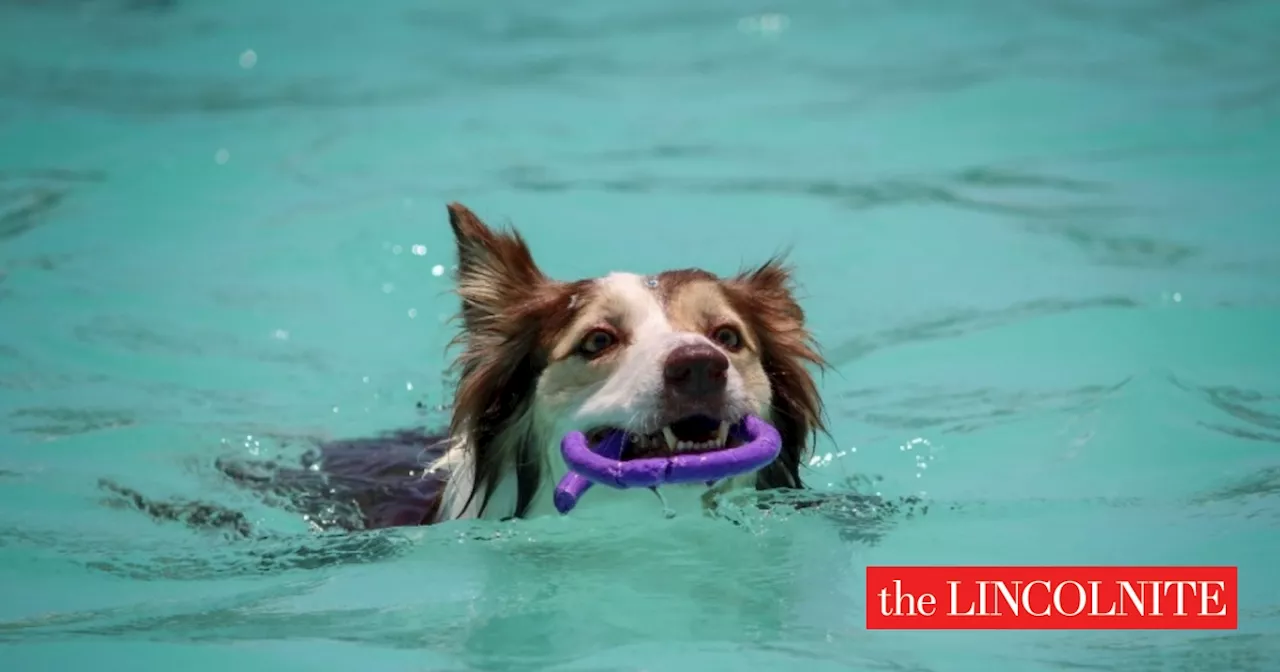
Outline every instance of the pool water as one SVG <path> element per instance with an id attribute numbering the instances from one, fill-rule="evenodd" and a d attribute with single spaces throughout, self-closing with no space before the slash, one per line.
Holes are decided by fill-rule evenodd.
<path id="1" fill-rule="evenodd" d="M 912 670 L 1269 670 L 1280 655 L 1280 355 L 1280 5 L 1260 0 L 895 1 L 411 2 L 319 3 L 166 0 L 10 0 L 0 5 L 0 626 L 0 666 L 7 670 Z M 821 490 L 919 501 L 870 514 L 838 507 L 724 519 L 582 516 L 352 534 L 326 533 L 225 483 L 212 466 L 220 456 L 293 456 L 299 437 L 351 437 L 444 419 L 452 246 L 443 204 L 462 200 L 491 222 L 518 224 L 547 272 L 565 278 L 698 265 L 723 274 L 789 248 L 812 326 L 832 366 L 821 381 L 832 425 L 805 474 Z M 867 564 L 1237 564 L 1241 583 L 1239 631 L 1210 633 L 867 632 L 862 582 Z M 248 536 L 154 522 L 99 485 L 103 478 L 157 499 L 202 499 L 244 513 Z"/>

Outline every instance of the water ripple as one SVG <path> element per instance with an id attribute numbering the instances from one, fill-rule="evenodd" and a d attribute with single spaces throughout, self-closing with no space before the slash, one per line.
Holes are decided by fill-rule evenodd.
<path id="1" fill-rule="evenodd" d="M 955 338 L 1018 321 L 1080 310 L 1103 309 L 1132 309 L 1140 307 L 1140 303 L 1130 298 L 1117 296 L 1106 296 L 1088 299 L 1040 299 L 1017 303 L 998 310 L 968 309 L 951 311 L 941 316 L 922 320 L 837 342 L 827 350 L 827 358 L 837 367 L 881 350 L 919 342 Z"/>
<path id="2" fill-rule="evenodd" d="M 181 334 L 164 333 L 132 319 L 121 317 L 96 316 L 89 321 L 75 326 L 71 332 L 77 340 L 88 345 L 113 347 L 140 354 L 161 354 L 188 357 L 205 357 L 218 353 L 264 362 L 301 366 L 316 372 L 329 371 L 329 365 L 321 352 L 294 348 L 284 349 L 267 349 L 250 345 L 240 338 L 230 333 L 206 331 L 202 332 L 189 331 Z"/>
<path id="3" fill-rule="evenodd" d="M 426 82 L 406 82 L 382 86 L 335 81 L 329 77 L 313 77 L 266 83 L 246 82 L 241 78 L 171 76 L 163 74 L 92 67 L 50 67 L 10 62 L 0 72 L 0 89 L 5 97 L 30 103 L 66 107 L 89 111 L 139 115 L 216 114 L 295 108 L 334 109 L 393 105 L 422 102 L 440 93 L 440 86 Z"/>
<path id="4" fill-rule="evenodd" d="M 1200 426 L 1238 438 L 1276 443 L 1280 443 L 1280 395 L 1228 385 L 1217 385 L 1197 384 L 1183 377 L 1170 376 L 1170 382 L 1179 389 L 1199 396 L 1211 406 L 1244 425 L 1205 420 L 1197 421 Z"/>
<path id="5" fill-rule="evenodd" d="M 1091 408 L 1124 388 L 1132 379 L 1126 378 L 1113 384 L 1093 384 L 1058 390 L 1028 391 L 989 388 L 968 390 L 893 388 L 858 389 L 841 392 L 838 397 L 843 401 L 835 405 L 839 414 L 885 429 L 917 431 L 925 429 L 935 429 L 943 433 L 971 433 L 1005 422 L 1016 420 L 1025 414 L 1040 411 L 1076 412 Z"/>
<path id="6" fill-rule="evenodd" d="M 131 426 L 136 423 L 136 418 L 127 412 L 81 408 L 43 408 L 27 407 L 10 412 L 9 417 L 18 422 L 12 431 L 38 436 L 42 438 L 60 438 L 104 430 Z"/>
<path id="7" fill-rule="evenodd" d="M 36 170 L 14 171 L 0 171 L 0 241 L 18 237 L 49 221 L 54 212 L 63 206 L 80 184 L 99 183 L 104 179 L 100 173 L 66 170 Z"/>

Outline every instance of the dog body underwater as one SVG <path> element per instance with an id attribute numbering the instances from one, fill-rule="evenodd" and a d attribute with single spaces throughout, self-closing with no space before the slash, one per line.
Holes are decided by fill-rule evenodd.
<path id="1" fill-rule="evenodd" d="M 697 269 L 671 270 L 648 276 L 619 272 L 569 283 L 550 278 L 536 264 L 519 232 L 493 230 L 464 205 L 452 203 L 447 210 L 457 249 L 457 292 L 461 301 L 457 385 L 446 432 L 398 431 L 377 438 L 321 442 L 299 469 L 220 459 L 220 472 L 272 502 L 302 513 L 318 525 L 357 529 L 429 524 L 460 519 L 503 519 L 555 514 L 551 496 L 556 483 L 567 471 L 559 446 L 567 431 L 581 431 L 593 442 L 614 429 L 627 433 L 621 459 L 731 449 L 736 441 L 730 427 L 754 414 L 776 427 L 783 442 L 777 459 L 758 471 L 711 485 L 667 485 L 659 492 L 675 510 L 710 508 L 716 495 L 738 488 L 803 489 L 799 468 L 824 422 L 823 404 L 809 368 L 825 367 L 792 291 L 790 273 L 777 258 L 727 278 Z M 597 487 L 581 503 L 592 509 L 613 503 L 657 505 L 651 492 Z M 186 520 L 213 514 L 161 512 L 134 491 L 111 484 L 104 485 L 154 517 Z"/>

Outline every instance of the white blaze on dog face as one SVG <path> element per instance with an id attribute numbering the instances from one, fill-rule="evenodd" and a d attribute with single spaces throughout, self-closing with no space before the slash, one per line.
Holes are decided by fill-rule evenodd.
<path id="1" fill-rule="evenodd" d="M 730 425 L 750 413 L 772 422 L 783 440 L 780 455 L 774 462 L 749 477 L 757 488 L 801 487 L 799 468 L 811 439 L 822 429 L 822 403 L 808 365 L 824 365 L 791 290 L 791 274 L 779 258 L 723 279 L 701 270 L 668 271 L 652 278 L 620 273 L 597 279 L 560 282 L 542 273 L 518 233 L 492 230 L 464 206 L 454 203 L 447 208 L 458 247 L 458 287 L 462 328 L 453 341 L 462 348 L 456 363 L 459 374 L 450 424 L 452 447 L 432 468 L 449 475 L 437 518 L 526 516 L 536 508 L 534 500 L 549 492 L 543 485 L 565 471 L 556 451 L 565 432 L 576 429 L 590 434 L 617 429 L 629 431 L 627 449 L 632 458 L 675 450 L 695 452 L 729 446 L 736 438 Z"/>
<path id="2" fill-rule="evenodd" d="M 562 429 L 584 430 L 604 425 L 644 433 L 656 431 L 672 418 L 661 418 L 665 363 L 669 354 L 682 344 L 709 343 L 724 352 L 729 361 L 721 418 L 733 422 L 747 414 L 765 415 L 771 403 L 771 387 L 761 362 L 758 340 L 744 319 L 733 309 L 715 276 L 697 271 L 675 271 L 652 278 L 618 272 L 592 282 L 591 290 L 576 298 L 577 317 L 569 327 L 561 332 L 551 351 L 549 361 L 538 382 L 536 405 L 539 416 L 555 419 Z M 723 347 L 713 338 L 728 329 L 742 337 L 733 349 Z"/>

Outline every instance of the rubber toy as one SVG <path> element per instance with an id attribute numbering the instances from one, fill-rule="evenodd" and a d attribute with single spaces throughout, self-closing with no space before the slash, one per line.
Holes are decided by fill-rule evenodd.
<path id="1" fill-rule="evenodd" d="M 624 460 L 619 459 L 627 439 L 624 431 L 610 431 L 595 447 L 590 446 L 584 433 L 576 431 L 568 433 L 561 442 L 562 454 L 570 471 L 557 485 L 554 495 L 554 503 L 560 514 L 568 514 L 594 483 L 620 489 L 637 488 L 656 488 L 662 485 L 703 482 L 709 486 L 718 481 L 760 469 L 773 462 L 781 451 L 781 437 L 775 428 L 757 416 L 748 416 L 730 429 L 730 436 L 742 441 L 742 445 L 716 451 Z"/>

